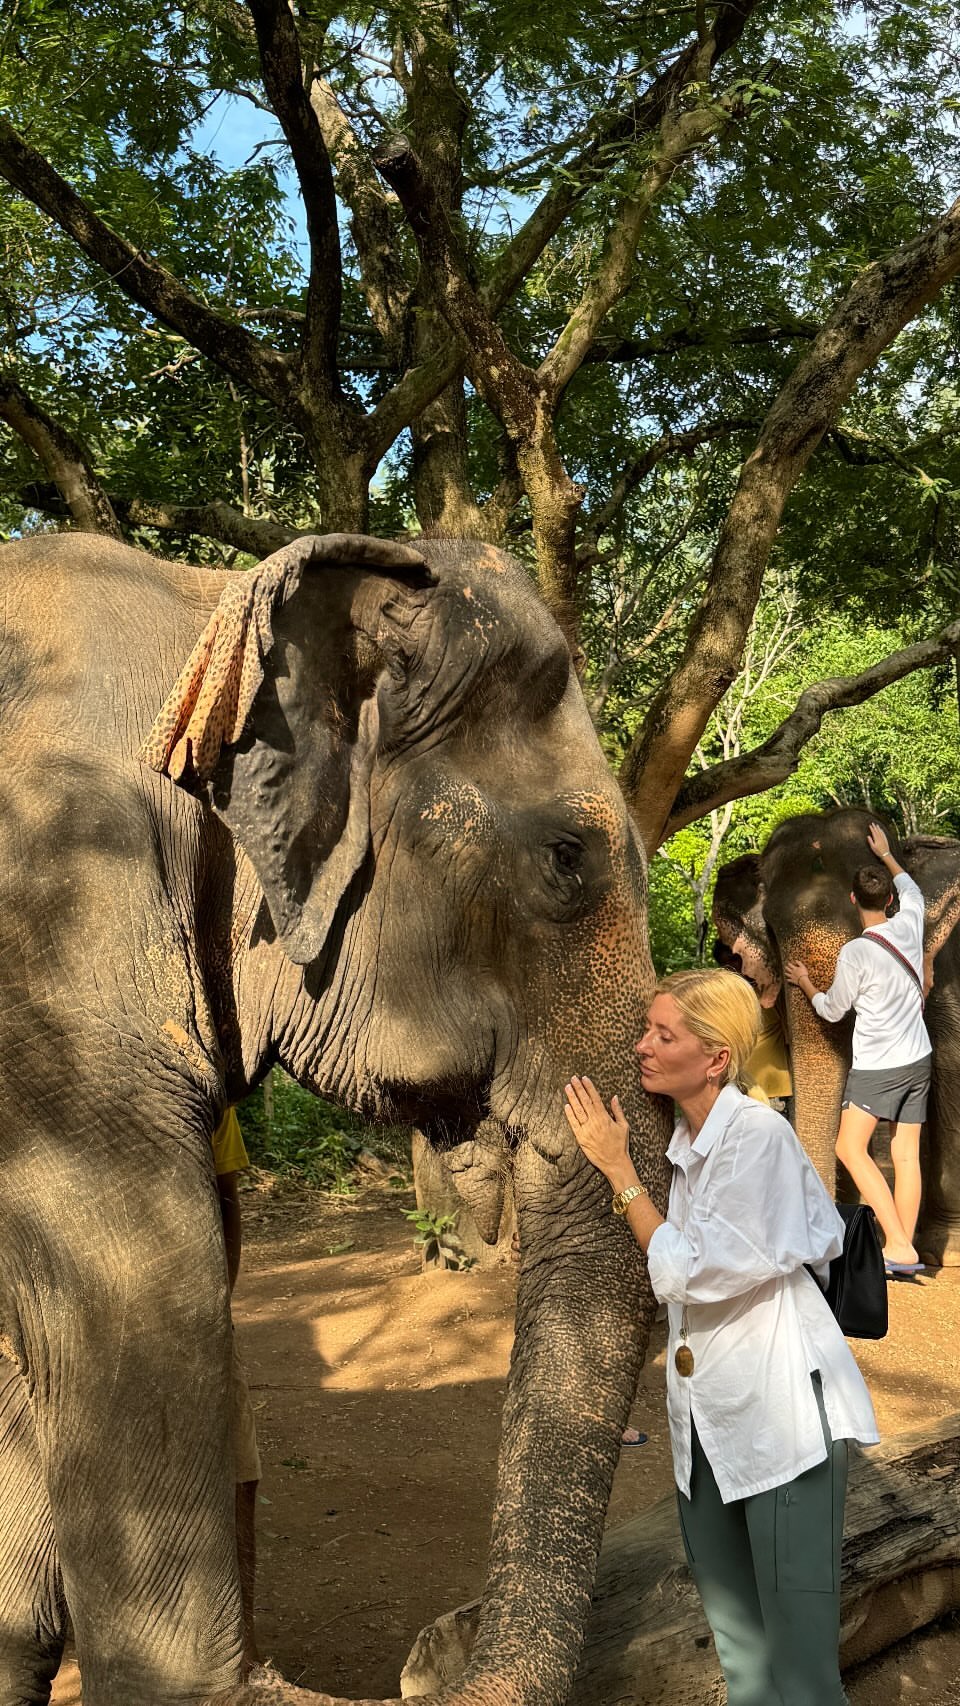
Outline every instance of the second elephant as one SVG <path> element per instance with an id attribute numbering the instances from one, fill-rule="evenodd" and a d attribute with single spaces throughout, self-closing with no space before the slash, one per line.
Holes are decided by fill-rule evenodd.
<path id="1" fill-rule="evenodd" d="M 797 1131 L 830 1188 L 835 1182 L 834 1144 L 839 1123 L 841 1093 L 850 1058 L 851 1022 L 830 1026 L 819 1019 L 799 990 L 782 986 L 781 967 L 786 960 L 803 960 L 818 988 L 829 987 L 841 945 L 859 932 L 859 922 L 849 894 L 854 870 L 872 860 L 865 837 L 877 814 L 854 808 L 790 818 L 776 829 L 760 854 L 742 856 L 719 869 L 713 905 L 714 923 L 721 940 L 740 957 L 744 974 L 754 982 L 764 1006 L 784 999 L 791 1047 Z M 924 1259 L 944 1265 L 960 1265 L 960 937 L 954 928 L 960 915 L 960 840 L 923 835 L 900 841 L 885 823 L 894 853 L 922 889 L 926 902 L 925 955 L 936 969 L 924 1017 L 933 1043 L 933 1090 L 926 1129 L 923 1202 L 918 1237 Z"/>

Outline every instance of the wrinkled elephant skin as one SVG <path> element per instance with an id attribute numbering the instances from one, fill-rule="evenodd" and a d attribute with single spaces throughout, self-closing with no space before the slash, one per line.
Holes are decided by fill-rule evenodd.
<path id="1" fill-rule="evenodd" d="M 865 836 L 876 815 L 854 808 L 797 816 L 778 826 L 760 855 L 745 856 L 719 869 L 713 912 L 718 935 L 738 952 L 745 946 L 743 971 L 750 977 L 758 964 L 765 987 L 780 981 L 780 968 L 787 959 L 804 961 L 817 988 L 829 987 L 841 945 L 860 932 L 859 920 L 849 894 L 855 869 L 872 861 Z M 934 983 L 924 1014 L 933 1045 L 934 1071 L 924 1150 L 924 1193 L 918 1237 L 924 1259 L 947 1265 L 960 1265 L 960 946 L 955 928 L 960 915 L 960 841 L 919 835 L 900 843 L 887 825 L 894 854 L 919 884 L 926 901 L 925 955 L 934 958 Z M 851 1020 L 830 1026 L 819 1019 L 801 992 L 788 986 L 784 990 L 789 1024 L 797 1130 L 828 1186 L 834 1187 L 836 1170 L 834 1150 L 843 1085 L 850 1060 Z"/>
<path id="2" fill-rule="evenodd" d="M 78 1643 L 86 1706 L 321 1700 L 265 1677 L 243 1685 L 228 1438 L 229 1306 L 209 1138 L 226 1103 L 241 1099 L 276 1060 L 308 1087 L 378 1118 L 415 1120 L 435 1146 L 455 1150 L 464 1197 L 495 1208 L 491 1143 L 511 1174 L 523 1254 L 484 1613 L 471 1669 L 450 1699 L 467 1706 L 560 1706 L 575 1666 L 613 1470 L 653 1308 L 634 1244 L 565 1127 L 561 1086 L 582 1071 L 629 1109 L 647 1182 L 662 1202 L 666 1188 L 662 1113 L 641 1096 L 632 1046 L 650 984 L 643 858 L 592 731 L 566 645 L 517 562 L 490 548 L 433 541 L 414 549 L 350 537 L 304 538 L 247 573 L 194 570 L 83 535 L 5 545 L 0 773 L 4 786 L 0 968 L 0 1706 L 46 1701 L 69 1612 Z"/>

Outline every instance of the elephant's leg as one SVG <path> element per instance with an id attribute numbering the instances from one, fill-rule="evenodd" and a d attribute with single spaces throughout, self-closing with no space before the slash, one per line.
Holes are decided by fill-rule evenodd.
<path id="1" fill-rule="evenodd" d="M 59 1667 L 65 1636 L 66 1615 L 51 1512 L 44 1486 L 35 1427 L 24 1380 L 13 1363 L 0 1356 L 0 1706 L 47 1706 L 52 1680 Z"/>
<path id="2" fill-rule="evenodd" d="M 157 1145 L 151 1168 L 130 1147 L 125 1160 L 83 1154 L 56 1158 L 61 1185 L 57 1226 L 47 1237 L 34 1214 L 13 1225 L 13 1247 L 31 1245 L 30 1283 L 21 1283 L 15 1326 L 30 1375 L 40 1454 L 83 1680 L 84 1706 L 164 1706 L 230 1696 L 240 1685 L 243 1623 L 236 1557 L 233 1466 L 229 1435 L 231 1340 L 222 1232 L 212 1181 L 182 1141 L 172 1153 Z M 43 1203 L 55 1200 L 47 1182 Z"/>

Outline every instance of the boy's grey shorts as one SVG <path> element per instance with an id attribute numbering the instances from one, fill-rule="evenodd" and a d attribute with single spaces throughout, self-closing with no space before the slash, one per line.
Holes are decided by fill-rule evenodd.
<path id="1" fill-rule="evenodd" d="M 922 1124 L 926 1117 L 931 1075 L 932 1054 L 928 1054 L 910 1064 L 886 1069 L 852 1069 L 848 1074 L 843 1094 L 842 1107 L 854 1106 L 882 1119 L 905 1124 Z"/>

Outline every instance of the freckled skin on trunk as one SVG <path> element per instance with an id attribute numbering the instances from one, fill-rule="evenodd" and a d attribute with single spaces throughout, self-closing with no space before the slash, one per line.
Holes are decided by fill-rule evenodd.
<path id="1" fill-rule="evenodd" d="M 842 1091 L 848 1069 L 852 1023 L 848 1020 L 834 1026 L 820 1019 L 802 992 L 787 985 L 786 994 L 794 1094 L 795 1126 L 801 1141 L 831 1195 L 836 1195 L 838 1171 L 846 1182 L 846 1173 L 838 1167 L 835 1148 L 840 1119 Z M 806 964 L 816 988 L 830 987 L 842 938 L 830 937 L 823 928 L 810 928 L 792 938 L 782 952 L 785 960 L 799 959 Z"/>

